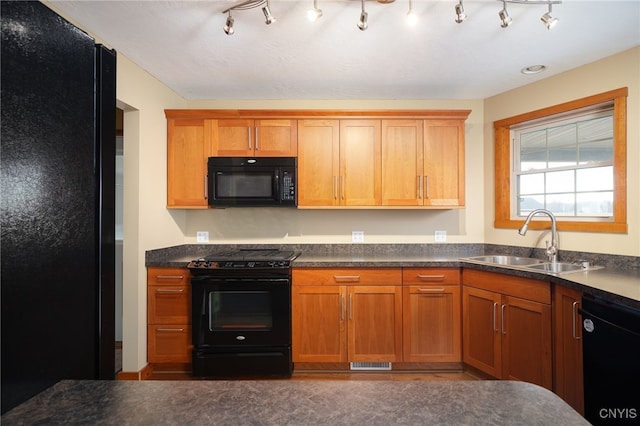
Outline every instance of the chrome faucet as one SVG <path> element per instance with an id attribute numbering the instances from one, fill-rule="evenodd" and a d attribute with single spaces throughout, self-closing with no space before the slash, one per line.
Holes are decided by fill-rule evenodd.
<path id="1" fill-rule="evenodd" d="M 535 209 L 529 214 L 521 228 L 518 231 L 519 234 L 523 236 L 526 234 L 528 227 L 529 223 L 534 215 L 541 213 L 545 214 L 550 217 L 551 223 L 551 244 L 550 247 L 548 241 L 545 242 L 546 248 L 546 253 L 550 262 L 555 263 L 557 262 L 557 258 L 558 250 L 557 243 L 558 239 L 557 236 L 556 219 L 553 213 L 546 209 Z"/>

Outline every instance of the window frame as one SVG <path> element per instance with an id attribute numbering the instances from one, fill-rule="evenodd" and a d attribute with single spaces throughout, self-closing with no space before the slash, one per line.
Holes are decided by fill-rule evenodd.
<path id="1" fill-rule="evenodd" d="M 628 87 L 614 90 L 503 119 L 494 122 L 494 128 L 495 194 L 495 213 L 494 228 L 509 228 L 518 229 L 522 224 L 522 219 L 511 219 L 513 196 L 512 186 L 511 161 L 512 155 L 511 130 L 528 122 L 563 114 L 608 102 L 613 102 L 613 119 L 614 145 L 613 149 L 614 187 L 614 195 L 613 216 L 611 220 L 604 221 L 580 220 L 584 218 L 558 217 L 557 229 L 567 231 L 622 233 L 628 232 L 627 215 L 627 200 L 626 169 L 627 165 L 626 146 L 627 112 L 626 102 L 628 94 Z M 549 225 L 546 221 L 532 221 L 529 229 L 543 229 Z"/>

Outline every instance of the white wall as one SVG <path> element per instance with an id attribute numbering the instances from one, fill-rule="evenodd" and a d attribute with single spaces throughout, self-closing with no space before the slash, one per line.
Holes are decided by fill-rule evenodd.
<path id="1" fill-rule="evenodd" d="M 526 246 L 533 246 L 541 233 L 531 231 L 524 237 L 519 236 L 515 229 L 497 229 L 493 227 L 494 215 L 494 196 L 493 151 L 494 147 L 493 126 L 494 121 L 550 106 L 623 87 L 628 87 L 627 110 L 627 208 L 628 234 L 589 233 L 583 232 L 561 232 L 559 236 L 559 248 L 569 250 L 640 256 L 640 46 L 627 51 L 523 87 L 486 99 L 484 113 L 484 143 L 485 149 L 484 190 L 486 194 L 485 213 L 485 241 L 489 243 Z"/>
<path id="2" fill-rule="evenodd" d="M 164 108 L 185 108 L 185 101 L 123 55 L 117 55 L 117 94 L 118 106 L 124 110 L 124 177 L 123 181 L 124 193 L 123 202 L 124 214 L 123 233 L 124 237 L 123 258 L 123 371 L 138 371 L 146 365 L 146 284 L 145 251 L 182 243 L 184 231 L 185 215 L 183 211 L 171 211 L 166 210 L 166 119 L 164 113 Z"/>

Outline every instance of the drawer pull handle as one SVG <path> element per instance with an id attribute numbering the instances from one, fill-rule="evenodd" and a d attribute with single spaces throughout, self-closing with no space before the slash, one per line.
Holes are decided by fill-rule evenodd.
<path id="1" fill-rule="evenodd" d="M 178 328 L 174 329 L 170 328 L 160 328 L 156 330 L 159 332 L 182 332 L 185 330 L 182 328 Z"/>
<path id="2" fill-rule="evenodd" d="M 496 317 L 497 305 L 499 304 L 494 302 L 493 305 L 493 331 L 496 332 L 498 331 L 496 321 Z"/>
<path id="3" fill-rule="evenodd" d="M 502 304 L 504 305 L 501 305 L 501 324 L 502 334 L 505 335 L 507 334 L 505 327 L 505 309 L 506 305 Z"/>
<path id="4" fill-rule="evenodd" d="M 445 289 L 443 288 L 418 288 L 419 293 L 420 292 L 429 293 L 440 293 L 445 291 Z"/>
<path id="5" fill-rule="evenodd" d="M 360 277 L 359 275 L 347 276 L 342 276 L 334 275 L 334 280 L 337 282 L 358 282 L 360 281 Z"/>
<path id="6" fill-rule="evenodd" d="M 430 275 L 426 275 L 420 274 L 417 276 L 420 280 L 427 281 L 441 281 L 445 279 L 445 275 L 444 274 Z"/>
<path id="7" fill-rule="evenodd" d="M 175 276 L 165 275 L 159 275 L 155 278 L 159 280 L 162 279 L 178 279 L 180 280 L 184 278 L 182 275 Z"/>
<path id="8" fill-rule="evenodd" d="M 156 292 L 159 293 L 183 293 L 184 291 L 184 289 L 157 289 Z"/>

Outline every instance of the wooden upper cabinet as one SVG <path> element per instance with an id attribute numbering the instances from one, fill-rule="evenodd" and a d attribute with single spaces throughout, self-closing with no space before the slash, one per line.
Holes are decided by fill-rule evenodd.
<path id="1" fill-rule="evenodd" d="M 165 110 L 168 122 L 168 208 L 207 208 L 207 159 L 212 156 L 267 157 L 298 157 L 298 208 L 455 208 L 464 206 L 464 151 L 465 121 L 470 111 L 463 110 L 407 111 L 380 110 L 376 111 L 302 110 Z"/>
<path id="2" fill-rule="evenodd" d="M 465 136 L 464 120 L 424 120 L 424 206 L 460 207 L 465 205 Z"/>
<path id="3" fill-rule="evenodd" d="M 371 206 L 380 205 L 381 199 L 381 187 L 380 183 L 381 169 L 381 120 L 340 120 L 340 164 L 339 191 L 340 204 L 347 206 Z"/>
<path id="4" fill-rule="evenodd" d="M 380 205 L 380 120 L 320 120 L 300 120 L 298 132 L 298 207 L 365 206 Z"/>
<path id="5" fill-rule="evenodd" d="M 339 173 L 339 137 L 340 131 L 339 120 L 298 120 L 298 207 L 313 206 L 331 206 L 338 205 L 337 180 Z"/>
<path id="6" fill-rule="evenodd" d="M 207 208 L 208 204 L 207 197 L 207 160 L 210 150 L 210 140 L 211 120 L 197 119 L 168 119 L 167 157 L 167 208 Z"/>
<path id="7" fill-rule="evenodd" d="M 464 148 L 464 120 L 382 120 L 382 206 L 416 206 L 448 208 L 464 206 L 465 201 L 464 184 L 465 169 Z"/>
<path id="8" fill-rule="evenodd" d="M 221 119 L 212 121 L 212 156 L 251 156 L 284 157 L 297 155 L 297 120 L 259 119 Z"/>
<path id="9" fill-rule="evenodd" d="M 423 120 L 382 120 L 382 127 L 382 205 L 389 206 L 423 206 L 422 188 L 423 170 Z"/>

